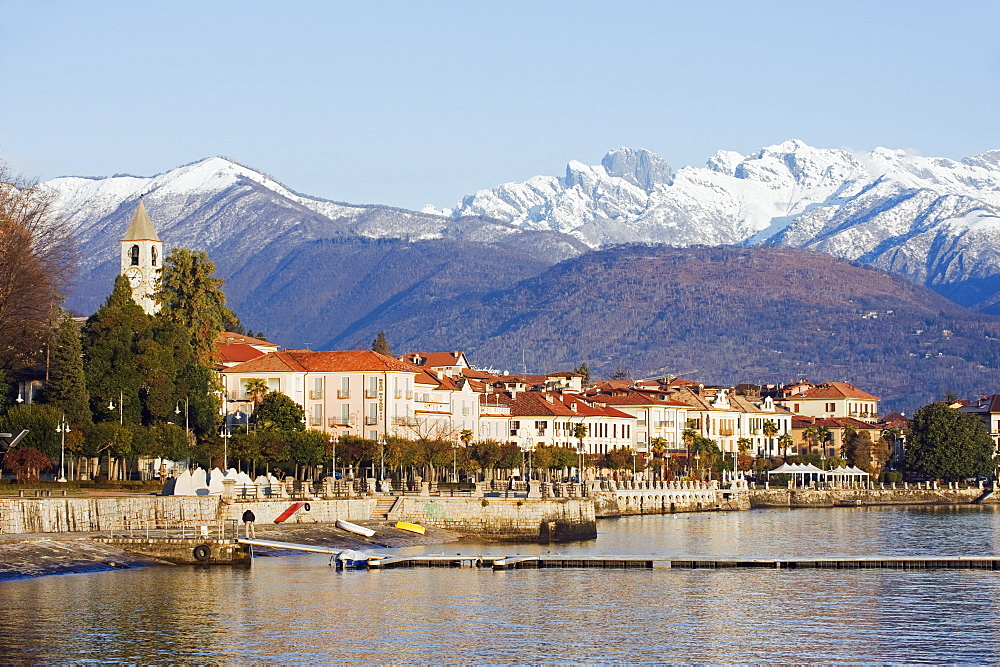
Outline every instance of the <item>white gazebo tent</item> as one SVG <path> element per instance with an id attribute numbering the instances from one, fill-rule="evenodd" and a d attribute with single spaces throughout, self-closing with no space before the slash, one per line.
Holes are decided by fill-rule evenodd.
<path id="1" fill-rule="evenodd" d="M 809 477 L 816 480 L 826 479 L 828 472 L 809 464 L 789 464 L 785 463 L 778 467 L 768 472 L 768 477 L 773 474 L 792 474 L 795 485 L 805 484 L 807 480 L 807 476 L 815 476 L 815 478 Z"/>
<path id="2" fill-rule="evenodd" d="M 841 466 L 828 472 L 829 477 L 835 481 L 845 482 L 849 482 L 852 486 L 856 486 L 858 482 L 862 481 L 862 477 L 871 477 L 868 473 L 854 466 L 847 467 Z"/>

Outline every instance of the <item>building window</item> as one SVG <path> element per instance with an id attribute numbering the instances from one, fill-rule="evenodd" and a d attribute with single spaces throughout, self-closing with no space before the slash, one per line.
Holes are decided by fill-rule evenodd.
<path id="1" fill-rule="evenodd" d="M 510 422 L 510 436 L 513 437 L 517 436 L 517 433 L 520 428 L 520 422 L 516 420 Z"/>
<path id="2" fill-rule="evenodd" d="M 348 426 L 352 425 L 350 417 L 350 406 L 345 403 L 341 403 L 341 423 Z"/>
<path id="3" fill-rule="evenodd" d="M 311 425 L 318 425 L 322 424 L 323 416 L 323 403 L 317 403 L 312 406 L 312 414 Z"/>
<path id="4" fill-rule="evenodd" d="M 139 265 L 139 245 L 133 245 L 130 250 L 130 265 L 135 266 Z"/>
<path id="5" fill-rule="evenodd" d="M 825 406 L 825 411 L 828 412 L 834 412 L 836 411 L 836 407 L 835 403 L 826 403 Z"/>
<path id="6" fill-rule="evenodd" d="M 338 393 L 338 398 L 342 399 L 346 399 L 350 398 L 350 378 L 346 376 L 341 378 L 341 388 Z"/>
<path id="7" fill-rule="evenodd" d="M 157 254 L 157 250 L 156 246 L 151 246 L 151 266 L 157 266 L 158 257 Z"/>

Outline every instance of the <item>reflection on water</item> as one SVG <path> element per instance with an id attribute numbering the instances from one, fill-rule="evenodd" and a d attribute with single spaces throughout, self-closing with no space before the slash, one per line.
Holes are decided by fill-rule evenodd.
<path id="1" fill-rule="evenodd" d="M 252 569 L 169 567 L 0 583 L 3 605 L 0 622 L 4 661 L 371 662 L 629 662 L 665 660 L 691 662 L 835 661 L 866 662 L 1000 662 L 1000 571 L 878 571 L 664 570 L 644 571 L 596 570 L 493 571 L 462 569 L 393 570 L 381 572 L 334 572 L 322 554 L 256 559 Z M 1000 553 L 1000 511 L 976 508 L 783 510 L 631 518 L 600 523 L 598 540 L 582 545 L 443 545 L 427 551 L 506 553 L 541 551 L 682 555 L 757 556 L 979 555 Z"/>

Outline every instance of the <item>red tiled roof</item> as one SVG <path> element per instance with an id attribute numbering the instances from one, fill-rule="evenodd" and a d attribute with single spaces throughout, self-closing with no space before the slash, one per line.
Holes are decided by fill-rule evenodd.
<path id="1" fill-rule="evenodd" d="M 265 353 L 247 344 L 239 344 L 217 343 L 217 356 L 223 363 L 230 362 L 236 362 L 240 363 L 251 360 L 264 355 Z"/>
<path id="2" fill-rule="evenodd" d="M 819 418 L 798 416 L 792 416 L 792 429 L 814 427 L 839 428 L 844 428 L 850 426 L 858 430 L 881 430 L 882 426 L 861 421 L 853 418 L 847 417 Z"/>
<path id="3" fill-rule="evenodd" d="M 520 392 L 513 400 L 505 394 L 498 394 L 500 405 L 505 403 L 510 406 L 511 416 L 569 416 L 573 417 L 600 416 L 633 419 L 631 415 L 609 407 L 598 407 L 590 404 L 575 395 L 570 395 L 542 392 Z"/>
<path id="4" fill-rule="evenodd" d="M 423 369 L 415 367 L 388 356 L 371 351 L 327 351 L 287 350 L 267 354 L 230 368 L 225 372 L 234 373 L 293 372 L 340 372 L 363 371 L 402 371 L 425 375 Z"/>
<path id="5" fill-rule="evenodd" d="M 880 400 L 875 396 L 863 391 L 846 382 L 830 382 L 815 386 L 799 394 L 784 399 L 789 400 L 802 398 L 823 399 L 839 399 L 846 398 L 853 399 Z"/>
<path id="6" fill-rule="evenodd" d="M 609 405 L 630 406 L 651 405 L 684 407 L 691 407 L 687 404 L 682 402 L 670 400 L 661 400 L 640 392 L 633 391 L 626 394 L 609 394 L 605 393 L 589 394 L 581 397 L 583 400 L 600 402 Z"/>

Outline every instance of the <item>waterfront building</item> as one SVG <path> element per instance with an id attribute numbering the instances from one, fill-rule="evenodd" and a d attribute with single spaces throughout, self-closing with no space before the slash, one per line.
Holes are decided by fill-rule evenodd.
<path id="1" fill-rule="evenodd" d="M 845 433 L 849 428 L 859 432 L 867 431 L 872 441 L 876 442 L 882 435 L 883 427 L 850 417 L 839 417 L 827 418 L 804 416 L 795 416 L 792 420 L 793 453 L 804 455 L 818 455 L 825 458 L 841 457 Z"/>
<path id="2" fill-rule="evenodd" d="M 584 400 L 598 402 L 621 411 L 632 416 L 634 421 L 632 449 L 646 454 L 651 453 L 651 443 L 661 438 L 667 449 L 675 452 L 684 451 L 683 432 L 687 425 L 689 405 L 679 401 L 668 399 L 666 394 L 659 392 L 639 391 L 632 389 L 614 389 L 607 392 L 585 394 Z"/>
<path id="3" fill-rule="evenodd" d="M 782 398 L 776 399 L 776 403 L 799 415 L 820 418 L 855 418 L 865 422 L 874 423 L 878 420 L 878 404 L 879 398 L 855 387 L 848 382 L 830 382 L 814 385 L 803 381 L 784 388 Z"/>
<path id="4" fill-rule="evenodd" d="M 306 410 L 306 425 L 334 436 L 353 435 L 378 440 L 390 435 L 412 438 L 440 438 L 453 440 L 466 428 L 478 433 L 479 395 L 470 381 L 429 371 L 372 351 L 329 351 L 289 350 L 271 352 L 245 362 L 221 369 L 227 400 L 226 413 L 250 414 L 253 410 L 246 389 L 248 381 L 254 378 L 264 380 L 270 390 L 283 393 Z"/>
<path id="5" fill-rule="evenodd" d="M 574 435 L 575 425 L 582 423 L 588 428 L 582 443 L 585 454 L 606 454 L 610 451 L 621 448 L 632 448 L 635 417 L 596 400 L 585 400 L 579 395 L 556 392 L 516 391 L 512 393 L 500 393 L 487 397 L 486 402 L 494 401 L 509 408 L 508 432 L 504 440 L 515 443 L 522 449 L 528 451 L 540 445 L 568 447 L 577 450 L 581 443 Z"/>

